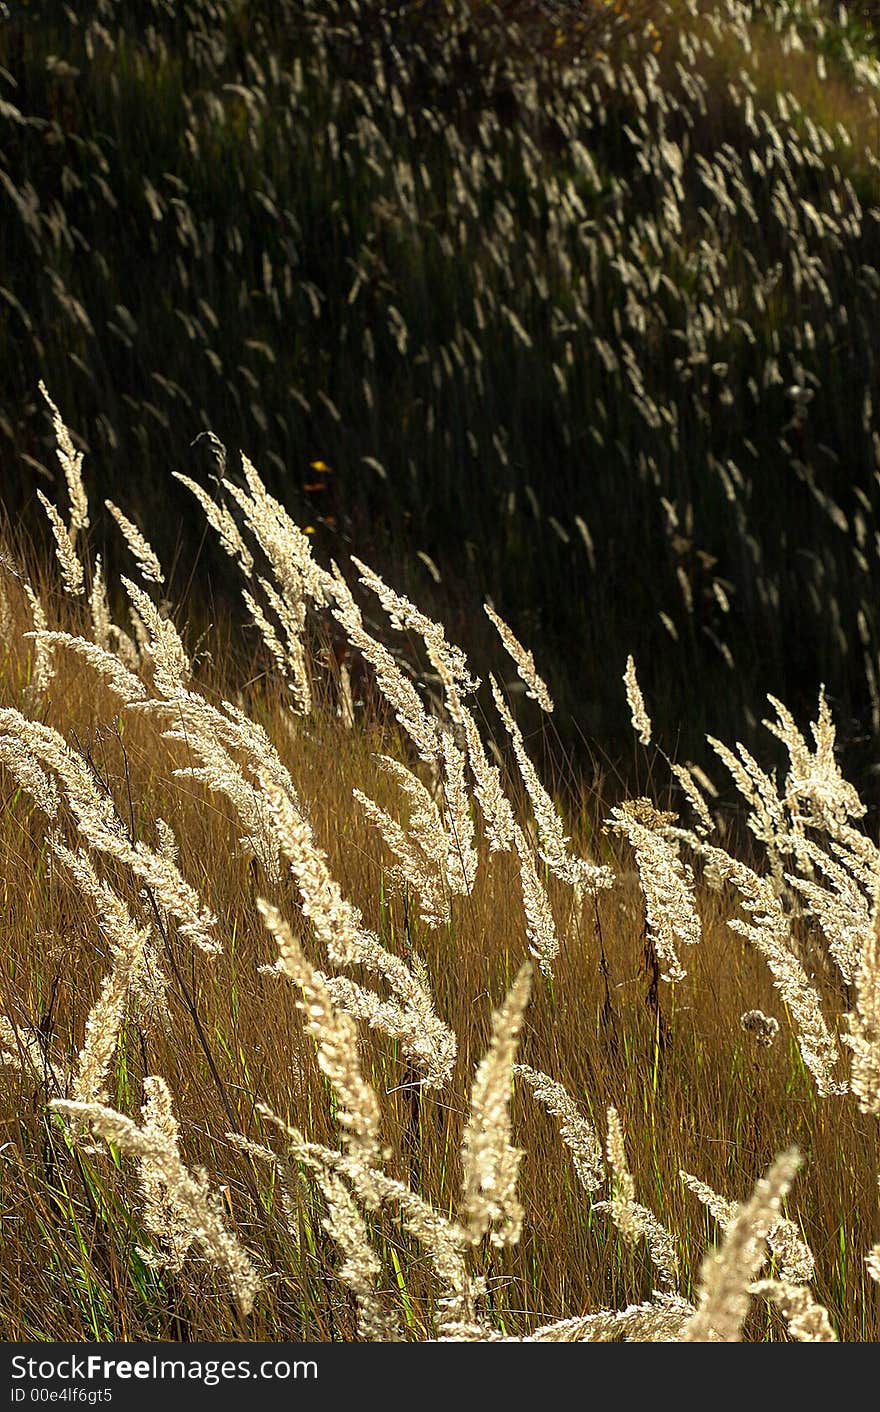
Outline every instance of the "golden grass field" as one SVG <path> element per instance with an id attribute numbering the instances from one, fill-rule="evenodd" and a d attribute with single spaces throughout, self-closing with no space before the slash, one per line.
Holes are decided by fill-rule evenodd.
<path id="1" fill-rule="evenodd" d="M 627 801 L 558 771 L 548 793 L 530 762 L 553 757 L 553 663 L 510 638 L 500 601 L 491 660 L 466 664 L 438 626 L 358 564 L 325 565 L 246 459 L 232 466 L 215 443 L 218 478 L 195 491 L 251 599 L 226 622 L 193 622 L 121 504 L 127 587 L 105 583 L 93 549 L 106 511 L 88 495 L 89 472 L 55 409 L 59 493 L 45 504 L 57 540 L 57 563 L 7 531 L 0 578 L 0 910 L 2 1326 L 8 1340 L 252 1340 L 459 1339 L 875 1341 L 880 1337 L 880 973 L 876 941 L 878 852 L 835 757 L 833 719 L 820 701 L 811 728 L 773 704 L 762 759 L 718 743 L 711 782 L 668 755 L 631 661 L 605 663 L 632 713 L 641 791 Z"/>

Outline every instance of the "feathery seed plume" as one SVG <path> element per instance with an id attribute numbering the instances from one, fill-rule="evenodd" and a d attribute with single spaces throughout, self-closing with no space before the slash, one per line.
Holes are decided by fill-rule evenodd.
<path id="1" fill-rule="evenodd" d="M 696 910 L 692 874 L 678 856 L 678 846 L 663 834 L 672 816 L 661 814 L 644 798 L 613 808 L 606 827 L 626 836 L 635 854 L 637 868 L 645 900 L 647 928 L 655 948 L 663 979 L 670 982 L 681 981 L 686 975 L 677 955 L 677 944 L 692 946 L 701 940 L 701 923 Z"/>
<path id="2" fill-rule="evenodd" d="M 71 537 L 56 508 L 41 491 L 37 489 L 37 496 L 46 511 L 56 542 L 56 551 L 62 577 L 62 586 L 65 592 L 73 596 L 82 595 L 85 591 L 83 566 L 76 552 Z"/>
<path id="3" fill-rule="evenodd" d="M 234 1145 L 256 1157 L 273 1165 L 280 1178 L 291 1234 L 296 1234 L 296 1204 L 292 1196 L 292 1182 L 299 1174 L 293 1164 L 302 1164 L 312 1173 L 324 1199 L 327 1213 L 322 1225 L 344 1256 L 338 1272 L 339 1279 L 355 1296 L 358 1312 L 358 1337 L 366 1341 L 396 1342 L 401 1338 L 399 1326 L 387 1303 L 387 1296 L 376 1287 L 382 1271 L 381 1261 L 371 1242 L 366 1220 L 342 1174 L 343 1155 L 307 1141 L 299 1131 L 282 1121 L 266 1105 L 258 1104 L 258 1110 L 263 1118 L 273 1123 L 287 1138 L 288 1150 L 284 1157 L 235 1133 L 226 1134 Z M 373 1205 L 376 1200 L 369 1168 L 358 1164 L 357 1170 L 362 1173 L 361 1196 Z"/>
<path id="4" fill-rule="evenodd" d="M 12 613 L 7 588 L 1 573 L 4 566 L 2 556 L 0 556 L 0 640 L 6 642 L 10 640 L 12 629 Z"/>
<path id="5" fill-rule="evenodd" d="M 503 788 L 498 767 L 489 763 L 477 725 L 471 712 L 457 699 L 457 717 L 464 731 L 468 762 L 474 779 L 476 797 L 479 804 L 491 852 L 507 852 L 515 846 L 515 820 L 512 806 Z"/>
<path id="6" fill-rule="evenodd" d="M 143 581 L 159 584 L 164 583 L 164 577 L 159 560 L 152 548 L 137 526 L 125 516 L 123 512 L 108 498 L 104 503 L 116 522 L 130 551 L 137 563 Z"/>
<path id="7" fill-rule="evenodd" d="M 364 927 L 360 911 L 343 898 L 340 888 L 330 874 L 325 855 L 315 844 L 310 824 L 297 813 L 285 793 L 264 780 L 279 845 L 297 880 L 304 915 L 309 918 L 333 965 L 361 965 L 368 971 L 385 979 L 394 998 L 389 1002 L 345 977 L 329 977 L 319 972 L 334 1002 L 399 1039 L 402 1049 L 423 1073 L 426 1087 L 443 1087 L 451 1077 L 457 1048 L 455 1035 L 436 1014 L 424 968 L 412 967 L 382 947 L 374 933 Z"/>
<path id="8" fill-rule="evenodd" d="M 692 770 L 684 766 L 678 765 L 672 765 L 672 772 L 680 785 L 697 818 L 697 832 L 704 836 L 713 832 L 715 828 L 714 821 Z"/>
<path id="9" fill-rule="evenodd" d="M 846 1016 L 849 1032 L 841 1040 L 852 1051 L 851 1070 L 851 1086 L 858 1099 L 860 1111 L 880 1116 L 880 882 L 878 882 L 872 921 L 864 936 L 859 964 L 855 976 L 855 1008 Z"/>
<path id="10" fill-rule="evenodd" d="M 769 880 L 761 877 L 722 850 L 705 845 L 704 856 L 713 866 L 720 878 L 731 881 L 739 892 L 741 904 L 751 918 L 750 923 L 736 918 L 726 924 L 747 938 L 767 962 L 775 985 L 792 1015 L 798 1034 L 798 1042 L 805 1065 L 813 1075 L 820 1097 L 846 1092 L 847 1084 L 836 1077 L 834 1072 L 840 1058 L 838 1046 L 824 1018 L 818 993 L 792 949 L 789 921 Z"/>
<path id="11" fill-rule="evenodd" d="M 211 1265 L 225 1276 L 242 1315 L 249 1315 L 262 1284 L 250 1256 L 226 1227 L 219 1198 L 211 1189 L 206 1172 L 188 1170 L 179 1152 L 177 1128 L 165 1079 L 154 1075 L 144 1080 L 146 1099 L 142 1109 L 143 1125 L 139 1127 L 133 1120 L 111 1108 L 95 1102 L 87 1103 L 56 1099 L 50 1105 L 67 1118 L 89 1124 L 95 1133 L 139 1161 L 139 1173 L 146 1202 L 145 1225 L 166 1246 L 158 1262 L 179 1271 L 192 1244 L 198 1245 Z"/>
<path id="12" fill-rule="evenodd" d="M 480 683 L 469 674 L 465 653 L 459 648 L 448 642 L 443 625 L 423 615 L 409 599 L 390 588 L 381 577 L 359 559 L 352 555 L 352 561 L 360 573 L 360 581 L 376 595 L 389 617 L 392 627 L 399 631 L 411 630 L 419 634 L 424 641 L 431 664 L 443 679 L 449 678 L 462 693 L 471 694 L 477 690 Z"/>
<path id="13" fill-rule="evenodd" d="M 371 1167 L 378 1161 L 380 1113 L 379 1103 L 374 1089 L 363 1077 L 359 1063 L 357 1030 L 350 1017 L 335 1008 L 323 979 L 311 965 L 278 909 L 263 899 L 258 899 L 257 905 L 265 924 L 277 943 L 280 955 L 278 967 L 302 994 L 296 1002 L 317 1045 L 319 1065 L 331 1084 L 339 1101 L 337 1119 L 342 1129 L 345 1148 Z"/>
<path id="14" fill-rule="evenodd" d="M 636 675 L 635 663 L 633 657 L 629 654 L 623 679 L 625 683 L 627 702 L 631 711 L 632 725 L 641 743 L 645 746 L 650 744 L 652 731 L 651 722 L 646 710 L 642 693 Z"/>
<path id="15" fill-rule="evenodd" d="M 674 1239 L 649 1208 L 643 1206 L 635 1200 L 635 1183 L 627 1164 L 623 1129 L 617 1109 L 610 1105 L 607 1111 L 608 1126 L 606 1148 L 607 1160 L 612 1173 L 612 1195 L 610 1200 L 596 1203 L 594 1209 L 608 1212 L 624 1241 L 631 1246 L 644 1237 L 661 1288 L 668 1292 L 674 1290 L 678 1281 L 679 1265 Z"/>
<path id="16" fill-rule="evenodd" d="M 764 1279 L 753 1283 L 748 1290 L 751 1295 L 764 1298 L 776 1305 L 785 1320 L 789 1332 L 795 1341 L 814 1342 L 837 1342 L 837 1336 L 831 1324 L 828 1310 L 816 1300 L 812 1292 L 806 1285 L 793 1283 L 783 1279 Z"/>
<path id="17" fill-rule="evenodd" d="M 281 1130 L 288 1141 L 292 1159 L 312 1164 L 317 1161 L 329 1171 L 338 1171 L 349 1182 L 354 1193 L 364 1204 L 372 1207 L 378 1202 L 396 1206 L 400 1211 L 404 1228 L 423 1245 L 443 1292 L 439 1300 L 439 1325 L 442 1332 L 464 1325 L 472 1325 L 475 1320 L 475 1302 L 485 1291 L 484 1281 L 470 1277 L 465 1257 L 470 1241 L 466 1231 L 435 1208 L 422 1197 L 380 1169 L 367 1167 L 357 1156 L 337 1152 L 305 1139 L 299 1131 L 282 1121 L 263 1104 L 257 1104 L 257 1111 Z"/>
<path id="18" fill-rule="evenodd" d="M 26 632 L 23 636 L 40 642 L 44 648 L 50 649 L 57 646 L 65 646 L 79 655 L 104 678 L 106 686 L 126 703 L 143 700 L 148 695 L 141 681 L 119 659 L 117 655 L 89 640 L 66 633 L 67 632 L 43 631 Z"/>
<path id="19" fill-rule="evenodd" d="M 527 696 L 537 701 L 543 710 L 550 715 L 554 709 L 554 704 L 545 684 L 537 672 L 532 652 L 525 649 L 505 622 L 488 603 L 484 603 L 484 610 L 498 632 L 504 646 L 516 666 L 518 674 L 525 684 Z"/>
<path id="20" fill-rule="evenodd" d="M 835 859 L 815 840 L 794 832 L 778 839 L 779 850 L 791 852 L 802 873 L 785 872 L 785 880 L 802 898 L 807 912 L 816 919 L 825 939 L 829 955 L 839 970 L 846 985 L 852 987 L 863 956 L 864 938 L 869 934 L 873 924 L 873 876 L 870 889 L 864 887 L 859 876 L 861 868 L 853 876 L 853 861 L 845 845 L 845 854 L 838 852 L 841 846 L 837 840 L 830 840 L 829 845 L 839 856 Z M 880 876 L 880 853 L 877 853 L 877 871 Z M 837 859 L 846 856 L 847 866 Z"/>
<path id="21" fill-rule="evenodd" d="M 474 844 L 474 827 L 466 780 L 466 756 L 455 742 L 451 731 L 444 729 L 441 733 L 441 749 L 444 768 L 443 777 L 445 840 L 446 845 L 445 864 L 447 882 L 453 893 L 468 896 L 472 893 L 478 869 L 478 857 Z"/>
<path id="22" fill-rule="evenodd" d="M 238 563 L 246 577 L 250 578 L 253 570 L 253 557 L 247 547 L 230 512 L 226 506 L 217 504 L 198 483 L 182 473 L 174 472 L 173 476 L 190 490 L 201 506 L 209 523 L 218 535 L 221 546 L 227 554 Z"/>
<path id="23" fill-rule="evenodd" d="M 522 1078 L 531 1088 L 537 1101 L 553 1116 L 559 1119 L 559 1133 L 564 1143 L 569 1149 L 578 1179 L 589 1195 L 597 1191 L 606 1178 L 601 1145 L 592 1122 L 584 1116 L 579 1107 L 563 1085 L 555 1081 L 546 1074 L 518 1062 L 514 1067 L 515 1076 Z"/>
<path id="24" fill-rule="evenodd" d="M 490 673 L 490 682 L 495 703 L 512 743 L 522 779 L 531 804 L 538 831 L 538 851 L 541 858 L 556 876 L 576 889 L 585 890 L 611 886 L 612 878 L 610 870 L 572 855 L 568 847 L 571 840 L 565 832 L 564 824 L 553 801 L 541 782 L 534 766 L 526 751 L 522 734 L 502 695 L 496 679 Z"/>
<path id="25" fill-rule="evenodd" d="M 89 605 L 92 628 L 92 637 L 95 644 L 109 651 L 113 628 L 103 571 L 101 556 L 96 554 L 92 576 L 92 584 L 89 596 Z"/>
<path id="26" fill-rule="evenodd" d="M 421 759 L 428 762 L 436 759 L 438 752 L 438 722 L 426 710 L 414 686 L 406 677 L 388 650 L 365 630 L 362 615 L 351 593 L 337 569 L 330 588 L 334 603 L 332 613 L 343 628 L 350 643 L 374 669 L 379 689 L 392 708 L 396 719 L 414 743 Z"/>
<path id="27" fill-rule="evenodd" d="M 26 791 L 41 810 L 50 818 L 56 817 L 60 801 L 56 786 L 17 734 L 0 734 L 0 763 L 10 770 L 22 788 Z"/>
<path id="28" fill-rule="evenodd" d="M 560 951 L 560 944 L 550 903 L 537 871 L 531 850 L 519 825 L 514 825 L 514 841 L 518 857 L 527 935 L 530 954 L 537 959 L 542 973 L 548 977 L 553 975 L 553 963 Z"/>
<path id="29" fill-rule="evenodd" d="M 39 1029 L 13 1022 L 7 1015 L 0 1014 L 0 1064 L 16 1070 L 38 1084 L 45 1084 L 58 1092 L 65 1092 L 69 1083 L 69 1075 L 64 1064 L 52 1056 L 48 1037 Z"/>
<path id="30" fill-rule="evenodd" d="M 522 1152 L 512 1147 L 510 1121 L 511 1079 L 525 1009 L 531 991 L 531 967 L 526 963 L 521 969 L 501 1009 L 494 1014 L 490 1046 L 476 1073 L 471 1092 L 470 1111 L 462 1142 L 463 1181 L 461 1206 L 472 1243 L 477 1244 L 488 1231 L 492 1245 L 501 1246 L 519 1241 L 523 1212 L 515 1191 Z"/>
<path id="31" fill-rule="evenodd" d="M 765 1261 L 767 1234 L 779 1217 L 781 1204 L 790 1187 L 802 1159 L 796 1149 L 791 1149 L 776 1158 L 764 1178 L 759 1180 L 750 1199 L 738 1208 L 717 1252 L 707 1256 L 702 1264 L 697 1310 L 684 1329 L 681 1342 L 735 1342 L 741 1340 L 743 1324 L 748 1311 L 751 1285 Z"/>
<path id="32" fill-rule="evenodd" d="M 94 906 L 99 926 L 111 946 L 112 964 L 86 1022 L 85 1037 L 77 1058 L 77 1073 L 70 1095 L 80 1102 L 109 1101 L 104 1085 L 115 1057 L 129 997 L 133 996 L 144 1020 L 153 1024 L 165 1014 L 167 1001 L 167 982 L 159 967 L 152 942 L 153 924 L 138 927 L 125 902 L 106 881 L 99 877 L 86 851 L 72 852 L 56 834 L 50 834 L 48 841 L 54 857 L 65 866 L 80 891 Z"/>
<path id="33" fill-rule="evenodd" d="M 737 1203 L 728 1201 L 699 1179 L 679 1168 L 679 1176 L 684 1184 L 709 1210 L 722 1229 L 726 1231 L 733 1221 L 738 1211 Z"/>
<path id="34" fill-rule="evenodd" d="M 82 479 L 83 453 L 76 451 L 69 431 L 65 424 L 57 407 L 51 398 L 42 379 L 39 383 L 39 389 L 52 414 L 56 441 L 56 454 L 66 480 L 71 509 L 70 538 L 74 542 L 78 531 L 89 527 L 88 501 Z"/>
<path id="35" fill-rule="evenodd" d="M 25 694 L 25 700 L 29 709 L 34 709 L 42 701 L 55 674 L 54 658 L 51 649 L 37 636 L 34 640 L 34 652 L 30 679 Z M 48 620 L 41 600 L 28 581 L 23 581 L 23 587 L 30 605 L 34 630 L 38 635 L 48 629 Z"/>
<path id="36" fill-rule="evenodd" d="M 445 850 L 442 862 L 426 850 L 424 833 L 420 836 L 413 831 L 408 832 L 384 810 L 359 790 L 354 788 L 353 794 L 363 809 L 369 822 L 378 830 L 385 844 L 394 855 L 396 862 L 388 871 L 389 879 L 404 888 L 411 888 L 420 898 L 420 917 L 428 926 L 437 927 L 446 924 L 451 919 L 445 883 Z"/>
<path id="37" fill-rule="evenodd" d="M 605 1310 L 543 1326 L 522 1341 L 529 1342 L 677 1342 L 688 1320 L 693 1316 L 694 1307 L 679 1295 L 657 1291 L 652 1300 L 639 1305 L 632 1305 L 622 1310 Z"/>
<path id="38" fill-rule="evenodd" d="M 303 716 L 310 715 L 312 704 L 312 690 L 304 638 L 305 614 L 303 605 L 294 605 L 292 610 L 283 594 L 278 592 L 269 580 L 259 575 L 258 581 L 272 610 L 281 624 L 285 641 L 283 674 L 288 680 L 297 713 Z M 267 645 L 272 652 L 271 639 L 278 640 L 271 625 L 257 607 L 258 625 L 264 624 L 268 632 Z M 244 592 L 245 601 L 254 601 Z"/>
<path id="39" fill-rule="evenodd" d="M 154 677 L 157 690 L 167 698 L 174 698 L 192 677 L 192 667 L 176 628 L 170 618 L 163 617 L 148 595 L 130 580 L 122 576 L 121 581 L 137 614 L 147 633 L 145 649 L 153 661 Z"/>
<path id="40" fill-rule="evenodd" d="M 69 747 L 63 736 L 52 728 L 30 720 L 14 709 L 0 707 L 0 731 L 15 736 L 29 752 L 57 775 L 63 787 L 78 829 L 90 846 L 124 864 L 151 890 L 156 905 L 178 920 L 181 935 L 206 953 L 215 953 L 221 948 L 212 933 L 217 920 L 170 860 L 141 841 L 132 842 L 111 795 L 97 785 L 94 773 L 85 759 Z"/>
<path id="41" fill-rule="evenodd" d="M 815 1273 L 815 1259 L 810 1248 L 804 1240 L 797 1225 L 792 1221 L 780 1216 L 774 1220 L 767 1232 L 767 1245 L 778 1267 L 780 1278 L 791 1283 L 807 1283 L 812 1280 Z M 680 1169 L 679 1175 L 684 1184 L 709 1209 L 723 1231 L 729 1231 L 741 1208 L 738 1203 L 729 1201 L 719 1195 L 709 1186 Z"/>

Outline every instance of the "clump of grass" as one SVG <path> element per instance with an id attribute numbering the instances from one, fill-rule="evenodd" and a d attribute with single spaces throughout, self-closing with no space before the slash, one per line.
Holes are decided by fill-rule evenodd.
<path id="1" fill-rule="evenodd" d="M 486 777 L 492 742 L 471 711 L 478 681 L 441 626 L 356 560 L 362 581 L 389 617 L 370 630 L 340 567 L 328 569 L 246 459 L 246 489 L 224 474 L 230 519 L 203 507 L 245 579 L 285 604 L 310 697 L 292 693 L 278 638 L 264 636 L 258 664 L 226 648 L 196 661 L 186 626 L 129 579 L 124 581 L 132 638 L 94 606 L 98 567 L 85 544 L 78 548 L 85 594 L 62 568 L 60 588 L 45 565 L 25 575 L 21 545 L 4 552 L 5 655 L 0 661 L 0 777 L 7 791 L 0 827 L 5 866 L 0 1062 L 3 1188 L 11 1234 L 4 1244 L 3 1323 L 13 1339 L 190 1338 L 536 1341 L 876 1340 L 876 904 L 880 852 L 858 825 L 864 809 L 836 762 L 833 718 L 822 696 L 810 743 L 780 701 L 768 725 L 790 758 L 781 784 L 745 748 L 716 745 L 749 807 L 746 861 L 705 798 L 693 831 L 643 797 L 612 809 L 607 831 L 584 813 L 570 823 L 530 762 L 520 728 L 496 685 L 496 700 L 518 767 Z M 394 780 L 408 807 L 378 841 L 361 807 Z M 340 631 L 363 660 L 364 692 L 345 691 L 329 646 Z M 388 642 L 403 623 L 419 636 L 443 688 Z M 717 1242 L 694 1217 L 694 1194 L 721 1227 Z M 444 908 L 423 906 L 428 884 L 417 869 L 430 869 Z M 68 497 L 87 499 L 79 464 Z M 690 945 L 687 976 L 674 948 Z"/>

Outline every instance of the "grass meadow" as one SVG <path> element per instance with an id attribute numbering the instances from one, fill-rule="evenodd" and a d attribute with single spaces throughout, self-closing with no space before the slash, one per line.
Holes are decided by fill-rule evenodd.
<path id="1" fill-rule="evenodd" d="M 880 1337 L 880 849 L 877 842 L 877 315 L 880 48 L 871 7 L 674 0 L 656 4 L 195 0 L 65 9 L 31 0 L 0 23 L 0 936 L 0 1328 L 6 1341 L 877 1341 Z"/>
<path id="2" fill-rule="evenodd" d="M 647 795 L 610 808 L 590 794 L 565 818 L 532 763 L 554 705 L 535 659 L 498 616 L 491 717 L 479 708 L 469 662 L 438 626 L 358 560 L 354 582 L 325 567 L 246 458 L 201 504 L 239 566 L 263 643 L 254 654 L 221 626 L 191 642 L 185 614 L 171 612 L 156 555 L 131 521 L 122 521 L 133 566 L 122 615 L 87 548 L 90 518 L 78 453 L 56 414 L 71 512 L 46 504 L 58 535 L 57 576 L 6 553 L 0 739 L 3 786 L 3 1325 L 11 1339 L 774 1339 L 877 1339 L 878 1103 L 877 848 L 860 824 L 865 809 L 835 763 L 833 722 L 823 698 L 806 736 L 779 702 L 768 716 L 789 759 L 782 783 L 744 749 L 715 748 L 742 794 L 745 824 L 715 805 L 706 777 L 672 761 L 657 742 L 631 657 L 617 676 L 640 739 Z M 689 796 L 682 819 L 666 807 L 674 784 Z"/>

